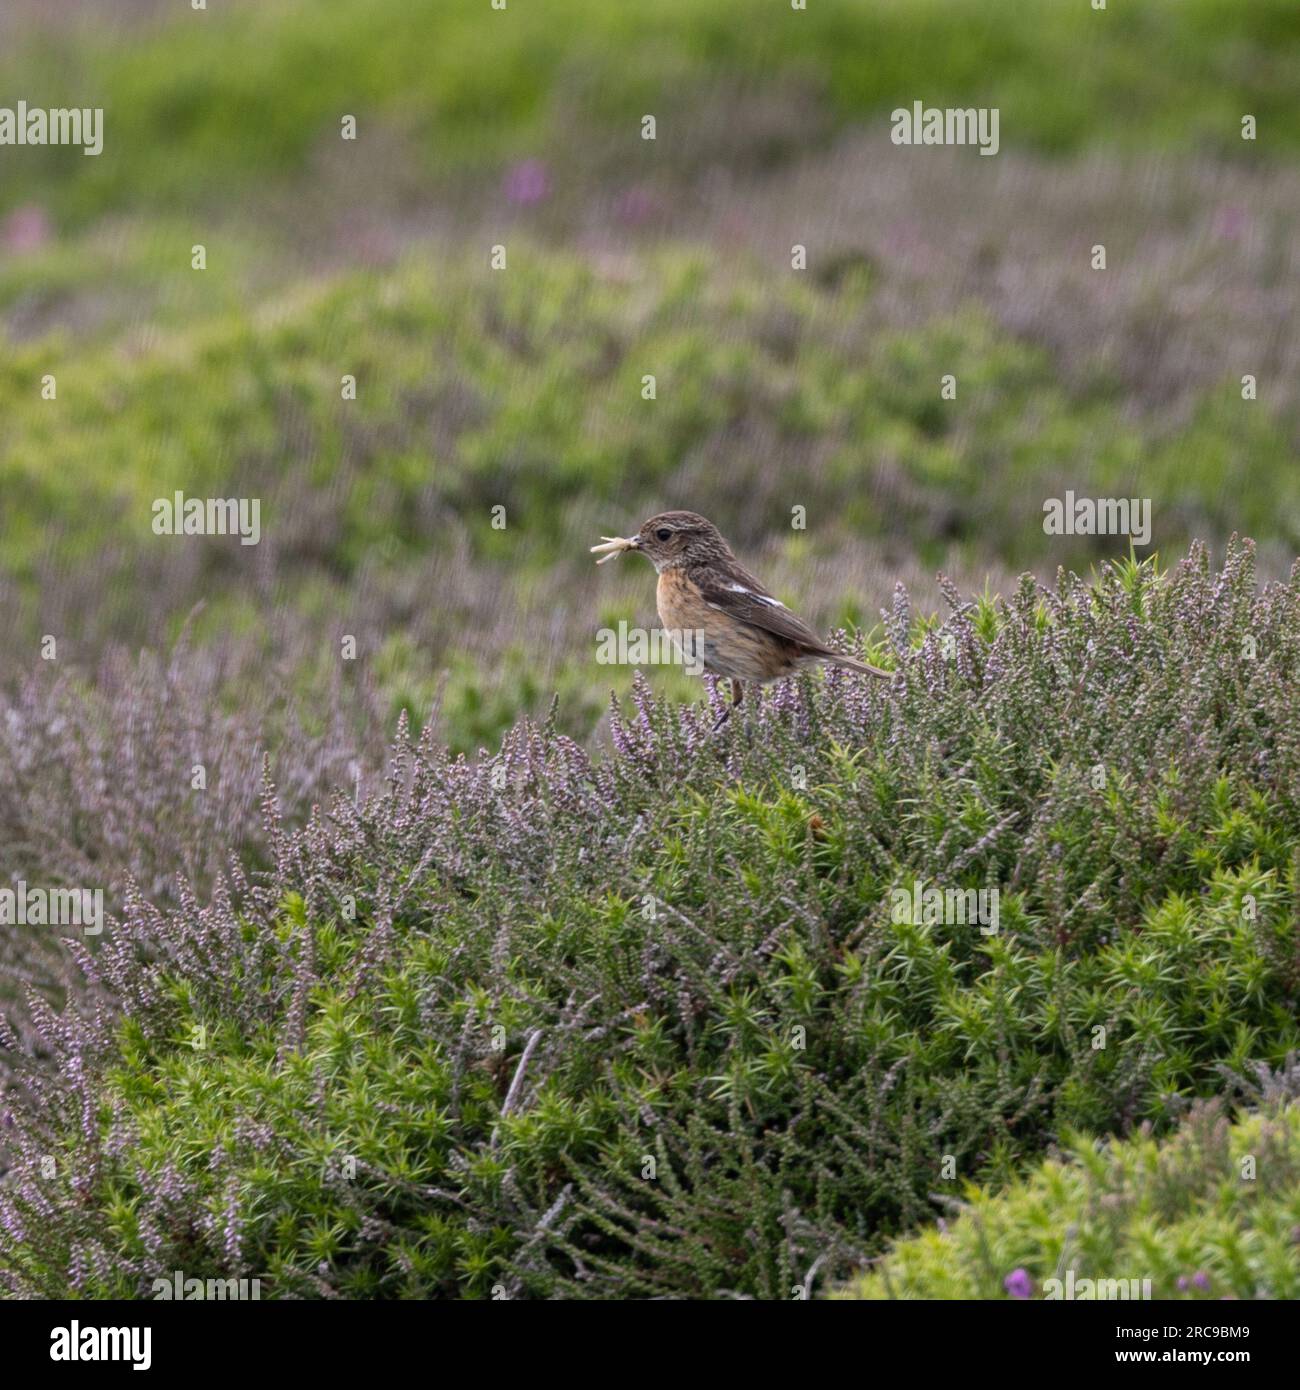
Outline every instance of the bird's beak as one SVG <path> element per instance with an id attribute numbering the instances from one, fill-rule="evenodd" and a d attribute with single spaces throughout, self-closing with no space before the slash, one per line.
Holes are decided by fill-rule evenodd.
<path id="1" fill-rule="evenodd" d="M 613 537 L 602 537 L 603 544 L 591 547 L 591 553 L 602 556 L 596 563 L 602 564 L 628 550 L 640 549 L 640 541 L 638 535 L 629 538 Z"/>

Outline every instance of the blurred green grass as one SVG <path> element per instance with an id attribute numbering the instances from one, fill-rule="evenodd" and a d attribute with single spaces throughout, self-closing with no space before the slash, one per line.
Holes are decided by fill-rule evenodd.
<path id="1" fill-rule="evenodd" d="M 838 125 L 920 99 L 934 105 L 997 105 L 1005 142 L 1059 153 L 1099 145 L 1240 153 L 1239 120 L 1247 111 L 1258 118 L 1268 148 L 1289 154 L 1300 144 L 1300 125 L 1293 120 L 1300 11 L 1288 0 L 1145 0 L 1094 12 L 1084 0 L 1054 0 L 1029 7 L 1015 0 L 819 0 L 798 12 L 782 0 L 658 0 L 654 6 L 613 5 L 600 0 L 549 0 L 492 11 L 485 0 L 259 0 L 139 25 L 124 43 L 121 29 L 96 21 L 52 33 L 38 28 L 0 60 L 0 91 L 25 92 L 33 102 L 104 106 L 107 135 L 102 156 L 72 160 L 64 149 L 9 151 L 0 209 L 40 197 L 72 224 L 115 210 L 189 212 L 239 198 L 270 181 L 307 175 L 322 143 L 337 142 L 343 114 L 398 131 L 425 173 L 479 171 L 522 152 L 572 154 L 592 128 L 634 127 L 645 111 L 656 111 L 667 130 L 724 75 L 738 84 L 787 85 L 819 103 Z"/>

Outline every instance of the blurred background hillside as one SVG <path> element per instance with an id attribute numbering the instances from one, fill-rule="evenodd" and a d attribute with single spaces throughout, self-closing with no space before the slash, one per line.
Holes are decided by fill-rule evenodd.
<path id="1" fill-rule="evenodd" d="M 591 0 L 436 0 L 214 0 L 204 12 L 149 0 L 6 4 L 0 21 L 0 104 L 103 106 L 105 150 L 0 148 L 0 610 L 10 689 L 61 680 L 60 700 L 132 689 L 124 655 L 186 641 L 186 698 L 155 673 L 160 712 L 190 701 L 186 737 L 198 738 L 219 711 L 256 714 L 269 744 L 294 727 L 351 767 L 406 708 L 418 726 L 438 707 L 438 737 L 471 753 L 558 693 L 562 727 L 587 738 L 631 672 L 595 664 L 596 628 L 654 621 L 651 574 L 634 560 L 595 570 L 586 547 L 667 505 L 700 509 L 815 623 L 873 628 L 900 579 L 922 610 L 938 605 L 937 571 L 967 590 L 1004 590 L 1019 570 L 1086 569 L 1127 541 L 1043 534 L 1043 499 L 1064 494 L 1151 497 L 1154 549 L 1173 557 L 1196 535 L 1218 550 L 1234 530 L 1257 538 L 1263 574 L 1284 574 L 1300 546 L 1295 307 L 1300 12 L 1291 0 L 1143 0 L 1094 11 L 1085 0 L 813 0 L 802 13 L 781 0 L 662 0 L 650 7 Z M 174 493 L 262 498 L 262 543 L 153 535 L 151 502 Z M 891 145 L 889 111 L 913 103 L 999 107 L 1001 152 Z M 114 716 L 84 714 L 88 740 L 117 741 Z M 37 652 L 43 634 L 59 636 L 57 672 Z M 653 673 L 666 692 L 696 693 L 678 674 Z M 359 661 L 339 661 L 342 635 L 357 636 Z M 791 270 L 792 244 L 808 246 L 808 270 Z M 1241 400 L 1242 375 L 1258 377 L 1258 401 Z M 1093 244 L 1107 245 L 1108 269 L 1090 268 Z M 942 375 L 957 377 L 957 400 L 940 400 Z M 1258 119 L 1259 139 L 1241 140 L 1242 115 Z"/>

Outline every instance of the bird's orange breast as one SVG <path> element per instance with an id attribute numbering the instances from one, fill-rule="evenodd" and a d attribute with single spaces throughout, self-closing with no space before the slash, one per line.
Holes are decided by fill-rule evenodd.
<path id="1" fill-rule="evenodd" d="M 764 629 L 730 615 L 705 599 L 699 587 L 679 568 L 661 571 L 657 588 L 657 607 L 662 624 L 669 632 L 690 632 L 706 669 L 716 674 L 742 680 L 765 682 L 795 670 L 798 649 L 796 645 Z"/>
<path id="2" fill-rule="evenodd" d="M 661 622 L 666 629 L 694 629 L 704 626 L 713 613 L 704 600 L 698 587 L 690 581 L 682 570 L 674 567 L 660 572 L 657 585 L 657 609 Z"/>

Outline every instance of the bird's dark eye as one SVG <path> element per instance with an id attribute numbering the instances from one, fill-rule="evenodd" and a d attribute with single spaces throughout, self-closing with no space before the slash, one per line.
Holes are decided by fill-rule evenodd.
<path id="1" fill-rule="evenodd" d="M 656 533 L 657 538 L 662 542 L 668 541 L 672 535 L 671 529 L 667 528 L 659 528 Z"/>

